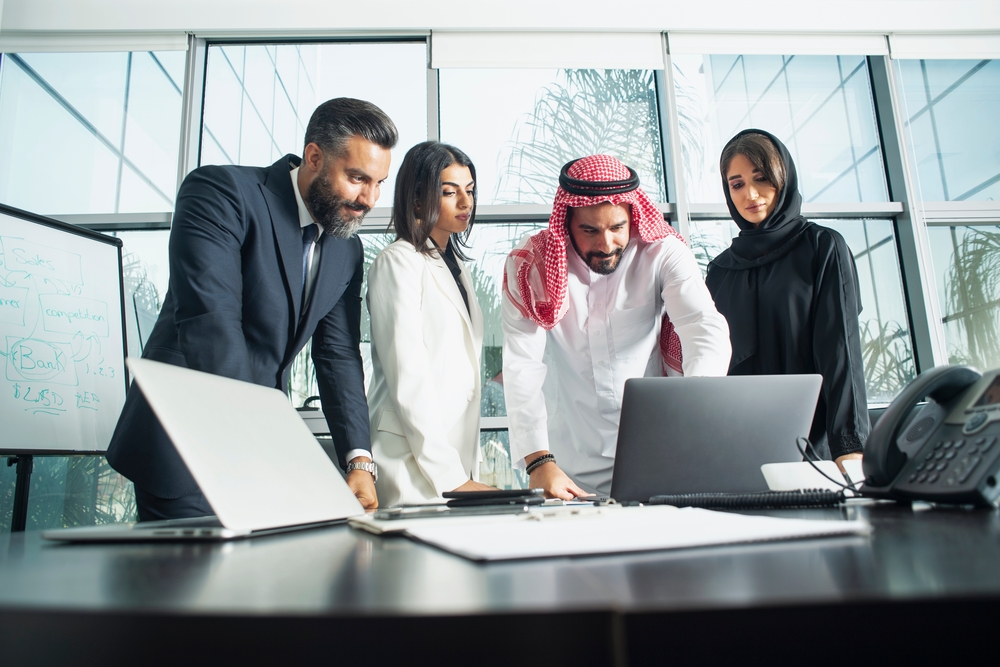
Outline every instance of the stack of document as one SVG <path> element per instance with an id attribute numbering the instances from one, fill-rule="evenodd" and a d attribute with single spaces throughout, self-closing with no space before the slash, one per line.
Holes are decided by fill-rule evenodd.
<path id="1" fill-rule="evenodd" d="M 485 561 L 635 552 L 712 546 L 742 543 L 868 534 L 871 526 L 865 521 L 787 519 L 764 516 L 752 516 L 692 508 L 680 509 L 668 506 L 646 506 L 636 507 L 602 506 L 598 507 L 558 507 L 534 509 L 523 515 L 418 519 L 407 521 L 377 521 L 366 517 L 350 520 L 352 526 L 377 533 L 400 532 L 412 538 L 472 560 Z"/>

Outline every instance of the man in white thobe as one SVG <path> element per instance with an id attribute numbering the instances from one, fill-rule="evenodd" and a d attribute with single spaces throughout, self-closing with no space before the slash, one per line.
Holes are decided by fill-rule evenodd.
<path id="1" fill-rule="evenodd" d="M 528 468 L 531 487 L 545 489 L 547 496 L 562 498 L 610 493 L 624 383 L 628 378 L 660 375 L 722 376 L 727 374 L 731 351 L 727 321 L 717 311 L 691 251 L 641 189 L 635 172 L 611 156 L 597 155 L 570 162 L 563 168 L 548 229 L 526 236 L 507 258 L 502 304 L 503 372 L 512 461 Z"/>

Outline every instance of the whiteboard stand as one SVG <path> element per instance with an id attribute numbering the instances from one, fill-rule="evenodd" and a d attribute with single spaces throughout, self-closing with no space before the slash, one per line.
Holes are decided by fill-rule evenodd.
<path id="1" fill-rule="evenodd" d="M 104 455 L 125 401 L 127 387 L 124 284 L 121 240 L 0 204 L 0 458 L 7 457 L 7 466 L 17 466 L 11 532 L 25 531 L 31 475 L 35 456 Z"/>
<path id="2" fill-rule="evenodd" d="M 26 525 L 28 506 L 28 498 L 30 487 L 30 477 L 33 470 L 33 455 L 28 455 L 8 456 L 7 467 L 16 466 L 16 476 L 14 498 L 11 525 L 11 532 L 24 532 Z"/>

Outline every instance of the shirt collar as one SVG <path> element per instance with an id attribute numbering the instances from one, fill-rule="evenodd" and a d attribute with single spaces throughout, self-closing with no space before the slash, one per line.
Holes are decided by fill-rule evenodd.
<path id="1" fill-rule="evenodd" d="M 294 167 L 290 173 L 295 197 L 296 201 L 300 225 L 300 229 L 316 223 L 305 204 L 300 192 L 297 180 L 297 175 L 300 167 Z"/>

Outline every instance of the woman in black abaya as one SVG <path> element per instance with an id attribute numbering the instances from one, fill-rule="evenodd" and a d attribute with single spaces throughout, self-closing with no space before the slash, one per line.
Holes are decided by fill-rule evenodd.
<path id="1" fill-rule="evenodd" d="M 720 166 L 729 212 L 741 231 L 730 247 L 710 263 L 706 281 L 717 307 L 729 322 L 733 350 L 729 375 L 820 373 L 824 378 L 810 437 L 818 453 L 841 464 L 844 459 L 860 458 L 870 429 L 867 407 L 858 320 L 861 307 L 856 267 L 850 250 L 840 233 L 807 220 L 800 215 L 801 202 L 795 166 L 786 148 L 775 136 L 760 130 L 746 130 L 736 135 L 723 150 Z"/>

